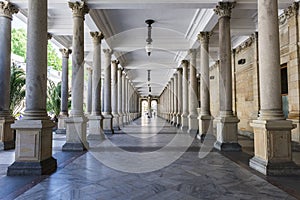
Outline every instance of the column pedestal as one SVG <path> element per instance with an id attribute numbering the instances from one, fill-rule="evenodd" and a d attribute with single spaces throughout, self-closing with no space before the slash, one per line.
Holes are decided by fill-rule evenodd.
<path id="1" fill-rule="evenodd" d="M 199 126 L 199 136 L 200 138 L 204 138 L 208 133 L 209 135 L 209 131 L 214 131 L 213 130 L 213 119 L 211 115 L 202 115 L 200 114 L 199 118 L 198 116 Z M 210 133 L 213 134 L 212 132 Z"/>
<path id="2" fill-rule="evenodd" d="M 69 117 L 66 115 L 59 115 L 58 120 L 58 128 L 55 132 L 57 133 L 55 134 L 66 134 L 66 125 L 65 120 Z"/>
<path id="3" fill-rule="evenodd" d="M 181 114 L 177 114 L 176 117 L 177 119 L 176 120 L 177 122 L 176 127 L 180 127 L 182 122 Z"/>
<path id="4" fill-rule="evenodd" d="M 119 114 L 116 113 L 112 113 L 113 119 L 113 128 L 115 131 L 122 130 L 120 129 L 119 120 L 119 116 L 120 118 Z"/>
<path id="5" fill-rule="evenodd" d="M 255 120 L 250 124 L 254 129 L 254 135 L 255 133 L 254 142 L 255 156 L 251 159 L 249 163 L 250 167 L 266 175 L 300 175 L 300 167 L 295 164 L 292 160 L 291 141 L 291 130 L 295 127 L 291 121 L 285 120 L 274 120 L 270 121 L 266 120 Z"/>
<path id="6" fill-rule="evenodd" d="M 225 116 L 219 115 L 215 120 L 215 121 L 217 125 L 217 140 L 214 145 L 215 148 L 221 151 L 241 151 L 241 147 L 239 143 L 238 145 L 237 139 L 238 129 L 238 124 L 239 120 L 237 117 L 233 116 Z"/>
<path id="7" fill-rule="evenodd" d="M 110 114 L 103 113 L 103 129 L 104 133 L 113 134 L 114 134 L 113 123 L 113 116 Z"/>
<path id="8" fill-rule="evenodd" d="M 296 129 L 295 127 L 291 132 L 292 141 L 294 141 L 300 143 L 300 119 L 288 119 L 292 121 L 292 123 L 296 125 Z"/>
<path id="9" fill-rule="evenodd" d="M 17 139 L 15 157 L 15 161 L 12 165 L 8 167 L 7 176 L 21 175 L 33 175 L 50 174 L 56 170 L 57 165 L 56 160 L 52 156 L 52 127 L 54 127 L 54 123 L 50 120 L 28 120 L 24 119 L 15 122 L 11 127 L 16 130 L 16 137 Z"/>
<path id="10" fill-rule="evenodd" d="M 197 134 L 198 132 L 198 121 L 197 117 L 199 116 L 193 114 L 189 114 L 191 115 L 188 115 L 188 133 L 193 134 Z"/>
<path id="11" fill-rule="evenodd" d="M 189 126 L 188 114 L 187 116 L 187 114 L 183 114 L 181 115 L 181 119 L 182 125 L 181 123 L 181 128 L 183 131 L 187 131 Z"/>
<path id="12" fill-rule="evenodd" d="M 9 116 L 5 117 L 0 117 L 0 140 L 1 138 L 0 146 L 0 150 L 5 150 L 14 149 L 15 147 L 14 135 L 14 131 L 15 130 L 11 129 L 11 124 L 15 123 L 13 122 L 15 121 L 13 117 Z"/>
<path id="13" fill-rule="evenodd" d="M 67 133 L 66 143 L 63 145 L 62 150 L 65 151 L 83 151 L 89 148 L 89 145 L 87 141 L 86 140 L 86 132 L 87 118 L 84 116 L 77 116 L 79 117 L 73 116 L 75 117 L 70 117 L 67 119 L 65 121 L 67 129 L 65 130 L 67 130 L 66 135 Z"/>
<path id="14" fill-rule="evenodd" d="M 87 137 L 87 139 L 92 140 L 101 140 L 105 139 L 105 136 L 102 128 L 103 126 L 103 116 L 100 115 L 96 116 L 92 115 L 88 117 L 89 121 L 89 133 Z"/>

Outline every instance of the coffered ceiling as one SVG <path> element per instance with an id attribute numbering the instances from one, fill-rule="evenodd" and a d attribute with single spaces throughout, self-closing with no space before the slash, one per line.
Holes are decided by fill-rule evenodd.
<path id="1" fill-rule="evenodd" d="M 147 70 L 151 70 L 151 79 L 150 84 L 152 89 L 151 94 L 155 96 L 159 96 L 181 61 L 187 57 L 187 51 L 192 48 L 198 48 L 197 36 L 200 31 L 213 31 L 210 44 L 210 59 L 212 63 L 218 59 L 218 17 L 213 11 L 219 0 L 106 0 L 85 0 L 90 10 L 89 14 L 85 16 L 85 60 L 87 64 L 92 65 L 92 42 L 89 31 L 101 31 L 106 36 L 101 48 L 111 48 L 114 52 L 113 59 L 118 59 L 128 75 L 133 85 L 141 96 L 147 96 L 149 93 L 147 82 L 148 74 Z M 48 32 L 53 34 L 53 42 L 61 47 L 72 48 L 72 13 L 67 0 L 48 0 Z M 231 26 L 232 36 L 232 46 L 235 47 L 241 43 L 257 29 L 257 0 L 236 0 L 236 6 L 232 12 Z M 155 22 L 152 29 L 153 49 L 151 56 L 147 56 L 145 49 L 147 34 L 147 26 L 144 21 L 152 18 Z M 10 1 L 18 6 L 22 11 L 15 16 L 26 22 L 27 10 L 27 0 L 12 0 Z M 279 0 L 279 8 L 285 8 L 292 4 L 293 0 Z"/>

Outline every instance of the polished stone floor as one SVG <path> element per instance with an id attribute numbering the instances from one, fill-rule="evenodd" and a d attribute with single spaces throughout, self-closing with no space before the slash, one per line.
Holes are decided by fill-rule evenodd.
<path id="1" fill-rule="evenodd" d="M 150 119 L 146 118 L 141 118 L 126 126 L 120 131 L 113 135 L 107 135 L 105 140 L 91 140 L 89 152 L 83 153 L 61 152 L 61 147 L 65 140 L 65 135 L 54 135 L 53 153 L 58 162 L 58 170 L 50 176 L 30 177 L 5 177 L 6 167 L 14 161 L 14 151 L 0 152 L 0 199 L 68 199 L 81 199 L 126 200 L 130 199 L 143 200 L 149 199 L 158 200 L 173 199 L 171 200 L 216 199 L 299 199 L 300 177 L 283 177 L 275 178 L 262 176 L 247 167 L 247 162 L 253 152 L 253 141 L 241 136 L 239 141 L 242 145 L 244 153 L 230 154 L 221 154 L 213 149 L 213 137 L 209 137 L 202 143 L 193 136 L 182 132 L 159 118 Z M 299 152 L 295 152 L 295 159 L 299 158 Z"/>

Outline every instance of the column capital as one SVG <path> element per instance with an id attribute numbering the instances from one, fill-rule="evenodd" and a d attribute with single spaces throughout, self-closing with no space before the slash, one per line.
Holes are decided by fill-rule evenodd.
<path id="1" fill-rule="evenodd" d="M 223 17 L 231 17 L 231 12 L 232 10 L 235 6 L 236 2 L 218 2 L 218 4 L 214 10 L 214 11 L 220 18 Z"/>
<path id="2" fill-rule="evenodd" d="M 62 48 L 58 50 L 62 53 L 62 57 L 67 58 L 69 58 L 69 56 L 72 52 L 72 50 L 70 49 L 65 48 Z"/>
<path id="3" fill-rule="evenodd" d="M 199 36 L 197 37 L 201 44 L 202 42 L 202 44 L 205 43 L 209 43 L 210 36 L 213 34 L 210 32 L 201 32 L 197 35 Z"/>
<path id="4" fill-rule="evenodd" d="M 181 68 L 177 68 L 177 73 L 178 73 L 182 72 L 182 68 L 180 67 Z"/>
<path id="5" fill-rule="evenodd" d="M 99 44 L 97 43 L 101 43 L 101 40 L 104 39 L 104 36 L 102 32 L 96 32 L 98 31 L 94 32 L 90 32 L 90 34 L 93 40 L 93 42 Z"/>
<path id="6" fill-rule="evenodd" d="M 188 60 L 182 60 L 181 63 L 183 65 L 187 65 L 188 64 Z"/>
<path id="7" fill-rule="evenodd" d="M 117 60 L 113 60 L 112 63 L 118 65 L 120 62 Z"/>
<path id="8" fill-rule="evenodd" d="M 47 39 L 50 40 L 52 39 L 52 34 L 51 33 L 47 33 Z"/>
<path id="9" fill-rule="evenodd" d="M 0 18 L 1 16 L 6 17 L 10 19 L 12 19 L 12 15 L 18 13 L 19 9 L 15 7 L 16 6 L 7 1 L 0 1 Z"/>
<path id="10" fill-rule="evenodd" d="M 68 2 L 69 7 L 72 9 L 73 17 L 80 17 L 84 19 L 84 15 L 88 13 L 89 13 L 89 9 L 87 5 L 84 1 L 78 2 L 80 1 L 75 1 L 77 2 Z"/>
<path id="11" fill-rule="evenodd" d="M 103 49 L 104 54 L 107 56 L 111 56 L 113 54 L 113 50 L 109 49 Z"/>

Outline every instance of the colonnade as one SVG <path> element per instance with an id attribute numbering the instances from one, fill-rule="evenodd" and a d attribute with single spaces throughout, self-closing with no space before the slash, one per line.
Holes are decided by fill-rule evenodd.
<path id="1" fill-rule="evenodd" d="M 220 65 L 219 78 L 219 89 L 220 101 L 219 114 L 213 118 L 210 111 L 210 96 L 209 92 L 210 88 L 209 79 L 209 44 L 210 32 L 200 32 L 198 38 L 200 45 L 200 86 L 197 85 L 196 74 L 195 49 L 191 49 L 188 55 L 181 63 L 180 67 L 174 74 L 161 94 L 159 101 L 168 106 L 161 109 L 159 115 L 170 123 L 181 127 L 181 129 L 190 133 L 198 132 L 198 138 L 204 140 L 208 134 L 212 135 L 213 129 L 213 124 L 216 124 L 216 141 L 213 147 L 221 151 L 241 151 L 241 147 L 238 141 L 238 126 L 239 120 L 233 111 L 232 76 L 231 45 L 230 22 L 232 10 L 234 10 L 235 2 L 219 2 L 214 11 L 219 17 L 219 61 Z M 254 129 L 254 156 L 249 163 L 250 167 L 266 175 L 275 175 L 298 174 L 300 173 L 299 167 L 292 161 L 291 146 L 291 130 L 296 127 L 292 122 L 284 118 L 281 106 L 280 63 L 278 13 L 278 2 L 271 0 L 258 0 L 258 4 L 259 72 L 259 88 L 261 105 L 258 118 L 250 124 Z M 197 87 L 200 87 L 200 98 L 199 113 L 197 113 Z M 181 82 L 177 80 L 181 70 L 183 74 L 181 78 Z M 177 112 L 177 116 L 181 114 L 181 118 L 173 118 Z M 198 123 L 196 126 L 195 119 L 198 116 Z M 187 72 L 189 67 L 189 77 Z"/>

